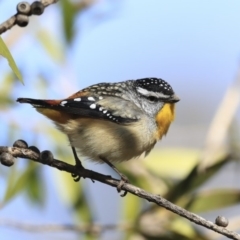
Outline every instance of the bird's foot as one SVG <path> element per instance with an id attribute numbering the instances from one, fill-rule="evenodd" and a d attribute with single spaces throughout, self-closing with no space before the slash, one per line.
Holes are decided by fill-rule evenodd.
<path id="1" fill-rule="evenodd" d="M 129 181 L 127 177 L 121 173 L 119 171 L 118 175 L 119 174 L 121 178 L 119 183 L 117 187 L 117 191 L 120 192 L 121 192 L 122 188 L 125 183 L 129 183 Z M 123 197 L 127 195 L 127 191 L 125 191 L 121 194 L 119 195 L 122 197 Z"/>
<path id="2" fill-rule="evenodd" d="M 72 173 L 71 176 L 72 174 L 73 179 L 75 182 L 79 182 L 82 176 L 80 175 L 82 174 L 76 174 Z M 80 161 L 80 164 L 76 162 L 75 167 L 80 171 L 84 171 L 85 169 L 82 165 Z"/>
<path id="3" fill-rule="evenodd" d="M 115 171 L 121 178 L 119 184 L 117 186 L 117 191 L 120 192 L 121 192 L 122 188 L 124 184 L 129 182 L 127 177 L 123 174 L 110 162 L 105 158 L 104 157 L 100 157 L 101 160 L 103 161 Z M 127 191 L 123 191 L 125 192 L 119 196 L 123 197 L 127 195 Z"/>

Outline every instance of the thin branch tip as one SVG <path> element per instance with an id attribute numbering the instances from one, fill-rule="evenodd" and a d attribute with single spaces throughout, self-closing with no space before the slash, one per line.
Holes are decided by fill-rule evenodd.
<path id="1" fill-rule="evenodd" d="M 41 15 L 44 11 L 44 9 L 50 5 L 58 2 L 58 0 L 42 0 L 40 1 L 36 1 L 31 4 L 30 4 L 27 2 L 19 2 L 17 5 L 17 13 L 2 23 L 0 25 L 0 35 L 8 30 L 9 30 L 15 25 L 17 25 L 21 27 L 26 27 L 28 24 L 29 20 L 29 16 L 34 15 Z"/>

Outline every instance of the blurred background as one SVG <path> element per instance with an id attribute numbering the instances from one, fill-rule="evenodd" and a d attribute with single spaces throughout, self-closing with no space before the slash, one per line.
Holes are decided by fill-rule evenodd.
<path id="1" fill-rule="evenodd" d="M 61 0 L 46 8 L 42 16 L 32 16 L 28 26 L 24 28 L 16 26 L 2 36 L 23 76 L 24 86 L 18 81 L 4 58 L 0 58 L 1 81 L 0 94 L 0 146 L 10 146 L 18 139 L 24 139 L 30 145 L 35 145 L 41 150 L 51 150 L 56 158 L 73 163 L 73 157 L 66 137 L 55 129 L 52 123 L 28 105 L 20 105 L 14 101 L 19 97 L 46 98 L 63 98 L 89 85 L 101 82 L 114 82 L 147 77 L 159 77 L 170 83 L 181 100 L 177 105 L 177 116 L 166 138 L 161 141 L 147 158 L 117 165 L 129 178 L 132 183 L 152 193 L 160 194 L 172 202 L 198 214 L 212 221 L 219 215 L 223 215 L 229 219 L 229 229 L 238 231 L 240 224 L 239 145 L 239 98 L 240 90 L 239 67 L 240 37 L 240 4 L 238 0 L 227 1 L 221 0 L 203 1 L 113 0 Z M 0 226 L 2 239 L 69 239 L 132 239 L 136 240 L 155 239 L 226 239 L 219 235 L 191 223 L 172 213 L 129 194 L 122 199 L 115 189 L 97 182 L 93 184 L 90 180 L 83 180 L 79 183 L 75 183 L 70 175 L 52 168 L 23 159 L 18 159 L 12 168 L 0 167 Z M 0 24 L 16 13 L 17 0 L 0 1 Z M 108 166 L 94 164 L 85 160 L 84 167 L 117 177 Z M 53 230 L 57 226 L 79 226 L 78 230 Z"/>

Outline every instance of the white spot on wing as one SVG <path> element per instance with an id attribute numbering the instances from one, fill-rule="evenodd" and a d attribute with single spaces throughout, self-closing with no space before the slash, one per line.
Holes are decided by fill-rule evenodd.
<path id="1" fill-rule="evenodd" d="M 65 105 L 67 102 L 68 101 L 63 101 L 59 104 L 62 106 L 66 106 Z"/>
<path id="2" fill-rule="evenodd" d="M 81 101 L 81 98 L 75 98 L 74 101 Z"/>
<path id="3" fill-rule="evenodd" d="M 88 100 L 91 101 L 95 101 L 95 98 L 91 97 L 88 97 Z"/>
<path id="4" fill-rule="evenodd" d="M 91 109 L 95 109 L 96 108 L 96 104 L 91 104 L 90 107 Z"/>

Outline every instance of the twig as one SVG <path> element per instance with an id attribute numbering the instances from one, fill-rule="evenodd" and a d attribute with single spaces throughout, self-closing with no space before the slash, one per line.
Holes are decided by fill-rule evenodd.
<path id="1" fill-rule="evenodd" d="M 205 145 L 201 159 L 201 162 L 199 166 L 199 171 L 205 171 L 206 168 L 211 165 L 224 155 L 226 152 L 225 142 L 229 128 L 234 118 L 239 107 L 240 101 L 240 67 L 239 69 L 236 78 L 226 91 L 224 96 L 212 121 L 206 138 Z"/>
<path id="2" fill-rule="evenodd" d="M 17 229 L 19 229 L 25 231 L 32 232 L 36 233 L 36 232 L 40 233 L 45 232 L 55 232 L 72 231 L 82 233 L 90 233 L 95 235 L 99 235 L 106 231 L 113 230 L 127 230 L 132 228 L 134 226 L 129 226 L 129 224 L 108 224 L 104 225 L 94 224 L 89 225 L 65 224 L 47 224 L 39 225 L 30 223 L 22 222 L 15 221 L 7 219 L 0 219 L 0 225 L 2 226 L 11 227 Z"/>
<path id="3" fill-rule="evenodd" d="M 17 24 L 16 20 L 17 18 L 18 13 L 17 13 L 2 23 L 0 25 L 0 35 L 8 30 L 10 30 L 13 26 Z M 41 0 L 40 2 L 43 4 L 44 8 L 45 8 L 50 5 L 55 3 L 59 1 L 57 0 Z"/>
<path id="4" fill-rule="evenodd" d="M 219 233 L 226 236 L 231 239 L 235 239 L 240 240 L 240 236 L 238 233 L 234 232 L 222 227 L 218 226 L 212 222 L 208 221 L 205 219 L 178 206 L 177 206 L 160 196 L 149 193 L 140 188 L 128 183 L 127 183 L 122 186 L 122 190 L 133 194 L 139 197 L 147 200 L 165 208 L 197 224 Z M 65 162 L 60 161 L 56 159 L 52 159 L 51 161 L 40 160 L 40 154 L 36 153 L 29 149 L 24 148 L 10 147 L 0 147 L 0 153 L 6 152 L 11 154 L 12 156 L 30 159 L 37 162 L 51 166 L 60 170 L 75 174 L 80 174 L 83 178 L 87 178 L 95 180 L 116 188 L 119 184 L 119 180 L 117 180 L 109 176 L 104 175 L 87 169 L 83 169 L 79 170 L 76 167 Z"/>

